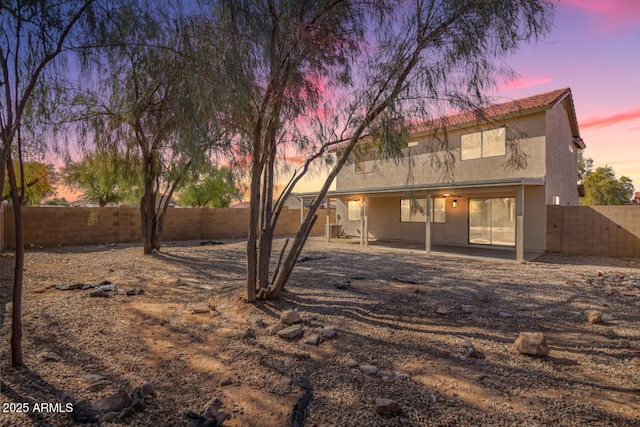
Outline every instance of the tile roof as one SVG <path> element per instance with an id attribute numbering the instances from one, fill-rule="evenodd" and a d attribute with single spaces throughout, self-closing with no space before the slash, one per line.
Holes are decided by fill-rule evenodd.
<path id="1" fill-rule="evenodd" d="M 551 107 L 562 100 L 565 96 L 571 93 L 570 88 L 564 88 L 549 92 L 528 97 L 504 103 L 491 105 L 476 111 L 469 111 L 445 117 L 439 120 L 435 120 L 433 124 L 440 125 L 453 126 L 471 123 L 483 118 L 494 118 L 540 108 L 547 107 Z M 415 131 L 427 130 L 434 125 L 428 124 L 421 124 L 416 126 Z"/>

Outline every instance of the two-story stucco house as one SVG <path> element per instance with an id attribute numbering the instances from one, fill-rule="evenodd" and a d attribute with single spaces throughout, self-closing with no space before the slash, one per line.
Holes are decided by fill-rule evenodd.
<path id="1" fill-rule="evenodd" d="M 580 136 L 570 88 L 566 88 L 490 107 L 484 110 L 484 116 L 491 119 L 480 122 L 475 114 L 461 114 L 447 118 L 447 130 L 450 152 L 456 158 L 453 180 L 443 181 L 442 171 L 431 167 L 431 157 L 438 154 L 438 144 L 433 144 L 434 132 L 428 129 L 413 133 L 405 150 L 405 156 L 411 158 L 411 180 L 408 180 L 409 169 L 408 162 L 398 164 L 391 160 L 378 160 L 374 153 L 360 150 L 336 177 L 336 190 L 327 195 L 336 201 L 336 221 L 345 235 L 360 237 L 362 244 L 368 244 L 369 239 L 424 242 L 426 251 L 430 251 L 433 244 L 458 245 L 485 245 L 515 248 L 515 259 L 523 260 L 525 251 L 544 251 L 546 247 L 546 205 L 578 205 L 577 168 L 577 152 L 586 147 Z M 512 148 L 510 142 L 514 136 L 526 158 L 526 167 L 511 168 L 506 165 Z"/>

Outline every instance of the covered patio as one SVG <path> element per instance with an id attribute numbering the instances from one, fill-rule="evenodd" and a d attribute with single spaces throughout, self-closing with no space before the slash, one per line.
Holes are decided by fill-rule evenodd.
<path id="1" fill-rule="evenodd" d="M 326 239 L 331 242 L 334 237 L 351 237 L 350 241 L 365 246 L 372 245 L 394 249 L 422 250 L 426 253 L 523 261 L 534 259 L 545 250 L 545 232 L 546 227 L 543 180 L 517 179 L 433 186 L 418 186 L 411 188 L 366 189 L 346 192 L 335 191 L 328 193 L 326 205 L 336 204 L 335 222 L 331 224 L 327 217 Z M 298 195 L 301 203 L 301 220 L 304 215 L 304 202 L 315 194 Z M 328 218 L 331 212 L 327 209 Z"/>

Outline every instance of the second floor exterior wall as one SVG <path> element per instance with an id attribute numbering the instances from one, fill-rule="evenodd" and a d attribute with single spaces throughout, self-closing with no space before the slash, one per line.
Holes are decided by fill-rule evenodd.
<path id="1" fill-rule="evenodd" d="M 453 181 L 457 183 L 479 182 L 515 178 L 544 178 L 547 173 L 547 137 L 545 132 L 547 123 L 545 110 L 536 112 L 483 126 L 473 125 L 448 129 L 448 142 L 449 152 L 454 159 Z M 341 191 L 396 187 L 416 185 L 442 184 L 447 178 L 442 167 L 438 168 L 434 162 L 434 155 L 442 159 L 447 153 L 440 148 L 432 133 L 414 134 L 408 147 L 403 149 L 404 158 L 399 161 L 377 159 L 373 152 L 364 150 L 359 154 L 352 154 L 350 163 L 343 168 L 336 180 L 336 190 Z M 510 151 L 508 142 L 504 154 L 467 159 L 462 157 L 461 140 L 479 132 L 494 130 L 499 131 L 504 128 L 505 139 L 513 139 L 526 156 L 526 167 L 521 169 L 510 168 L 508 162 Z"/>

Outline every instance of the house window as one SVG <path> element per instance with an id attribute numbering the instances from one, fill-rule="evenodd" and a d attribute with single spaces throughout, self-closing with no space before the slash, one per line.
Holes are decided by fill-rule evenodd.
<path id="1" fill-rule="evenodd" d="M 504 155 L 506 153 L 505 134 L 505 128 L 500 128 L 466 134 L 461 136 L 461 160 L 466 160 Z"/>
<path id="2" fill-rule="evenodd" d="M 352 200 L 348 201 L 348 206 L 347 219 L 350 220 L 360 220 L 360 201 L 358 200 Z"/>
<path id="3" fill-rule="evenodd" d="M 412 140 L 414 141 L 409 141 L 407 145 L 409 147 L 413 147 L 418 146 L 419 142 L 418 140 Z"/>
<path id="4" fill-rule="evenodd" d="M 446 223 L 446 198 L 434 198 L 432 202 L 432 223 Z"/>
<path id="5" fill-rule="evenodd" d="M 426 222 L 426 215 L 425 200 L 411 199 L 401 199 L 401 209 L 400 222 Z"/>
<path id="6" fill-rule="evenodd" d="M 373 162 L 371 161 L 367 162 L 364 156 L 356 154 L 355 159 L 355 172 L 356 174 L 360 174 L 369 173 L 373 171 Z"/>

